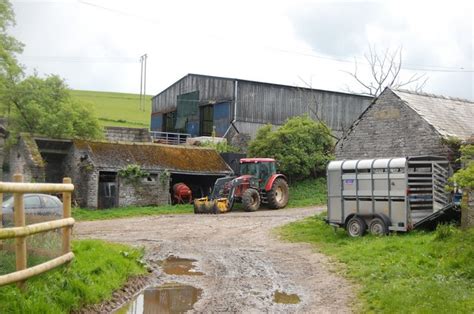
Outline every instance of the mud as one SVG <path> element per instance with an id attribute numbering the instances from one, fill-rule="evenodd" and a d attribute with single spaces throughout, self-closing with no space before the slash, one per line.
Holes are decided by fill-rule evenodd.
<path id="1" fill-rule="evenodd" d="M 310 245 L 280 241 L 272 228 L 319 213 L 324 208 L 305 208 L 301 209 L 265 210 L 252 213 L 236 212 L 219 215 L 172 215 L 76 223 L 74 233 L 77 238 L 96 238 L 146 247 L 146 260 L 153 268 L 153 285 L 158 286 L 168 282 L 176 282 L 195 287 L 202 290 L 201 298 L 194 304 L 193 310 L 197 312 L 292 312 L 345 313 L 350 312 L 354 296 L 352 285 L 336 272 L 338 268 L 324 255 L 316 252 Z M 196 270 L 204 274 L 200 276 L 166 274 L 159 264 L 169 256 L 178 256 L 183 258 L 197 260 L 193 264 Z M 275 291 L 297 295 L 301 301 L 295 304 L 275 303 Z"/>
<path id="2" fill-rule="evenodd" d="M 284 292 L 276 291 L 275 291 L 273 300 L 274 300 L 275 303 L 290 304 L 296 304 L 300 302 L 301 301 L 298 295 L 296 294 L 288 294 Z"/>

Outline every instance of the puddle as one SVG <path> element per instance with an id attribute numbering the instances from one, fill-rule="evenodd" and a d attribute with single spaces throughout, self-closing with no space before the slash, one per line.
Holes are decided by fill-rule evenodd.
<path id="1" fill-rule="evenodd" d="M 176 283 L 166 283 L 160 286 L 148 288 L 133 301 L 127 304 L 116 312 L 119 314 L 132 314 L 165 313 L 183 313 L 192 309 L 194 304 L 198 301 L 201 296 L 202 290 L 189 285 L 187 285 Z"/>
<path id="2" fill-rule="evenodd" d="M 203 273 L 195 270 L 195 266 L 193 263 L 197 261 L 193 259 L 187 259 L 174 256 L 171 255 L 160 263 L 160 265 L 166 274 L 175 275 L 187 275 L 198 276 L 203 275 Z"/>
<path id="3" fill-rule="evenodd" d="M 298 295 L 296 294 L 288 294 L 283 292 L 277 291 L 275 291 L 273 300 L 275 303 L 288 304 L 296 304 L 300 302 L 300 299 Z"/>

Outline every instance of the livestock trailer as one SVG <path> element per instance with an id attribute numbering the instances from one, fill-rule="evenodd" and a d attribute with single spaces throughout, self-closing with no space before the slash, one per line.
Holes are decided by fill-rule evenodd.
<path id="1" fill-rule="evenodd" d="M 426 156 L 416 157 L 333 161 L 328 164 L 327 171 L 328 201 L 328 215 L 327 222 L 332 225 L 345 228 L 350 236 L 362 236 L 367 230 L 374 234 L 386 234 L 390 231 L 408 231 L 416 227 L 418 223 L 435 214 L 450 205 L 450 195 L 445 190 L 450 171 L 449 162 L 442 157 Z"/>

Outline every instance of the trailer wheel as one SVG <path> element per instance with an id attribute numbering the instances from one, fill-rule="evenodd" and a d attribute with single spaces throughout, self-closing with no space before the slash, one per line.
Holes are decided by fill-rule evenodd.
<path id="1" fill-rule="evenodd" d="M 367 227 L 367 226 L 364 220 L 358 217 L 352 217 L 348 222 L 346 226 L 346 229 L 350 237 L 359 237 L 364 235 L 366 231 Z"/>
<path id="2" fill-rule="evenodd" d="M 382 219 L 377 217 L 377 218 L 372 219 L 369 225 L 369 232 L 374 235 L 379 236 L 383 236 L 388 234 L 389 232 L 388 226 L 387 225 Z"/>
<path id="3" fill-rule="evenodd" d="M 250 188 L 243 193 L 242 197 L 242 201 L 243 207 L 245 211 L 257 211 L 260 206 L 260 196 L 257 190 Z"/>

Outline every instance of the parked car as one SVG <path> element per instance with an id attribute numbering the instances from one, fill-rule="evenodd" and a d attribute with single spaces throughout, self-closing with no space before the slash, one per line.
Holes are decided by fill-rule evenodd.
<path id="1" fill-rule="evenodd" d="M 63 212 L 63 205 L 59 198 L 55 196 L 44 194 L 24 194 L 25 221 L 27 225 L 30 224 L 53 220 L 60 218 Z M 13 215 L 14 211 L 13 206 L 13 197 L 10 197 L 3 203 L 2 208 L 3 215 L 2 216 L 3 227 L 10 227 L 14 226 L 14 220 Z"/>

